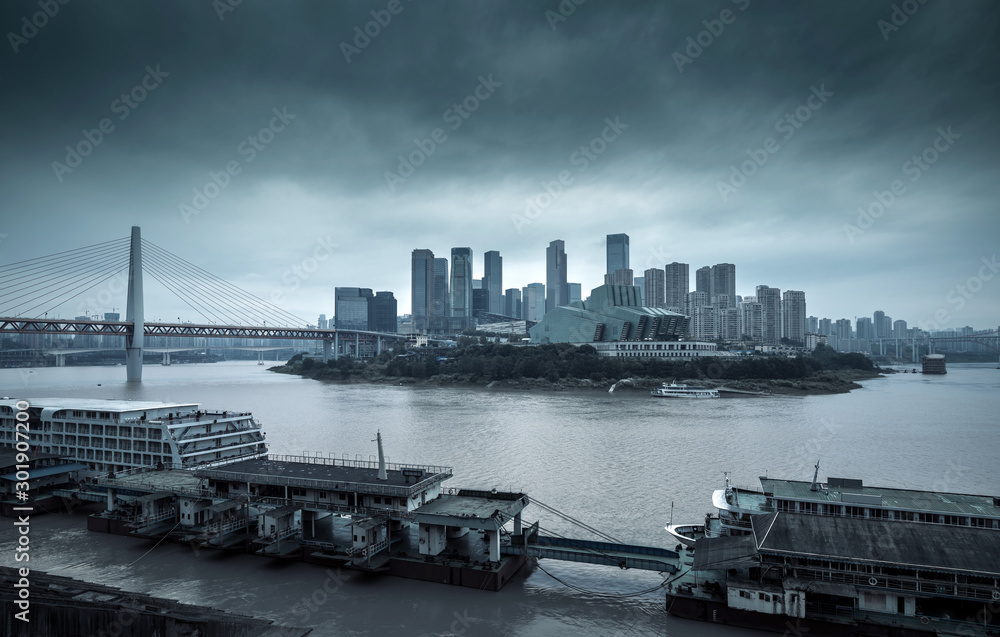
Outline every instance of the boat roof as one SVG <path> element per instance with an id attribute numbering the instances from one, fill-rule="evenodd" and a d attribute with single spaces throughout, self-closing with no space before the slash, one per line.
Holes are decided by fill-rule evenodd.
<path id="1" fill-rule="evenodd" d="M 440 476 L 441 481 L 451 475 L 450 468 L 436 468 L 424 472 L 417 478 L 404 472 L 409 468 L 386 470 L 387 480 L 378 480 L 378 467 L 345 466 L 339 463 L 299 462 L 282 461 L 269 458 L 255 458 L 232 463 L 219 468 L 201 469 L 197 470 L 198 475 L 215 479 L 227 479 L 233 474 L 241 474 L 242 479 L 264 484 L 289 484 L 290 486 L 320 483 L 330 490 L 345 489 L 353 485 L 393 486 L 407 488 L 413 487 L 415 483 L 434 476 Z M 420 465 L 414 465 L 412 469 L 422 469 Z"/>
<path id="2" fill-rule="evenodd" d="M 778 512 L 752 517 L 753 536 L 759 553 L 865 563 L 875 563 L 891 567 L 912 568 L 948 572 L 971 573 L 991 577 L 1000 576 L 1000 534 L 994 530 L 827 516 Z"/>
<path id="3" fill-rule="evenodd" d="M 0 405 L 8 406 L 16 410 L 15 404 L 23 400 L 29 403 L 31 407 L 49 409 L 70 409 L 115 412 L 122 412 L 171 408 L 197 408 L 200 403 L 174 403 L 151 401 L 139 401 L 116 399 L 68 398 L 40 398 L 18 399 L 4 398 L 0 400 Z"/>
<path id="4" fill-rule="evenodd" d="M 772 479 L 761 476 L 760 481 L 765 493 L 778 499 L 838 503 L 865 506 L 878 506 L 884 508 L 994 518 L 1000 518 L 1000 498 L 984 495 L 962 494 L 867 486 L 830 486 L 824 491 L 810 491 L 812 482 Z"/>

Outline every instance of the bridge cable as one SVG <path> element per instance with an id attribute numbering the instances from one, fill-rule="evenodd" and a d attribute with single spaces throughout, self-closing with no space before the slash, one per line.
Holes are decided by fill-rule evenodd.
<path id="1" fill-rule="evenodd" d="M 541 502 L 537 499 L 531 498 L 531 503 L 536 504 L 544 509 L 549 511 L 582 528 L 612 543 L 623 543 L 621 540 L 600 531 L 593 527 L 546 504 Z"/>
<path id="2" fill-rule="evenodd" d="M 68 292 L 62 292 L 67 288 L 72 288 L 69 292 L 79 289 L 76 293 L 55 303 L 46 312 L 50 311 L 76 297 L 128 267 L 118 262 L 105 267 L 96 273 L 89 271 L 72 279 L 51 293 L 45 294 L 38 294 L 31 298 L 16 305 L 10 307 L 11 311 L 17 308 L 42 298 L 41 302 L 29 308 L 19 311 L 18 314 L 22 315 L 30 313 L 31 311 L 65 295 Z M 44 288 L 52 287 L 55 283 Z"/>
<path id="3" fill-rule="evenodd" d="M 290 314 L 258 298 L 236 286 L 189 263 L 153 244 L 149 244 L 163 258 L 172 261 L 176 269 L 188 276 L 201 279 L 205 282 L 198 285 L 209 289 L 208 296 L 220 296 L 234 301 L 241 306 L 244 313 L 256 314 L 277 324 L 289 323 L 289 316 L 296 322 L 306 323 L 303 319 Z M 237 291 L 242 296 L 238 296 L 222 284 Z"/>
<path id="4" fill-rule="evenodd" d="M 0 294 L 0 298 L 7 297 L 18 292 L 29 290 L 21 295 L 8 300 L 16 300 L 34 292 L 47 289 L 64 281 L 68 278 L 104 269 L 108 265 L 107 253 L 90 256 L 87 260 L 64 264 L 43 275 L 24 275 L 31 278 L 31 281 L 6 288 L 4 292 Z M 111 263 L 120 263 L 123 259 L 119 257 Z"/>
<path id="5" fill-rule="evenodd" d="M 56 262 L 44 264 L 35 264 L 12 270 L 6 274 L 0 275 L 0 280 L 8 285 L 25 278 L 33 279 L 37 277 L 36 271 L 44 271 L 55 272 L 71 268 L 97 255 L 109 256 L 121 251 L 122 246 L 111 246 L 92 250 L 71 256 Z"/>
<path id="6" fill-rule="evenodd" d="M 147 245 L 163 253 L 171 259 L 181 264 L 188 269 L 198 273 L 209 280 L 228 287 L 239 293 L 248 305 L 255 305 L 266 310 L 275 317 L 283 318 L 285 322 L 308 324 L 305 320 L 265 300 L 260 298 L 189 262 L 150 242 L 143 240 Z"/>
<path id="7" fill-rule="evenodd" d="M 150 267 L 147 271 L 153 278 L 159 282 L 170 292 L 179 298 L 186 304 L 205 319 L 206 323 L 211 323 L 216 322 L 224 324 L 226 322 L 205 306 L 199 303 L 193 295 L 181 291 L 178 284 L 178 289 L 174 289 L 173 285 L 164 279 L 169 279 L 165 273 Z M 148 254 L 148 263 L 151 265 L 160 265 L 157 261 L 157 257 Z M 213 319 L 209 319 L 201 309 L 212 315 Z"/>
<path id="8" fill-rule="evenodd" d="M 62 255 L 86 250 L 97 247 L 122 241 L 128 241 L 130 237 L 124 237 L 122 238 L 116 239 L 71 250 L 55 253 L 48 255 L 6 264 L 0 265 L 0 271 L 10 268 L 17 265 L 30 263 L 36 261 L 44 261 Z"/>
<path id="9" fill-rule="evenodd" d="M 150 251 L 150 258 L 161 267 L 166 269 L 161 274 L 185 281 L 186 285 L 198 291 L 203 296 L 202 303 L 197 303 L 215 316 L 214 312 L 207 310 L 210 303 L 206 300 L 215 297 L 228 297 L 224 290 L 215 291 L 195 279 L 188 273 L 180 271 L 177 266 L 165 261 L 163 256 Z M 236 319 L 224 311 L 225 306 L 220 303 L 212 304 L 220 314 L 225 314 L 225 320 L 216 318 L 220 323 L 225 324 L 241 325 L 247 317 L 241 318 L 237 315 Z M 239 311 L 239 308 L 230 307 L 228 309 Z"/>

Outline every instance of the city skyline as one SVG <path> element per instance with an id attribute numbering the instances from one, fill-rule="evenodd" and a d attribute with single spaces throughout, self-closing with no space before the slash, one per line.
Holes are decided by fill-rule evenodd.
<path id="1" fill-rule="evenodd" d="M 212 5 L 60 5 L 59 14 L 23 42 L 7 40 L 2 156 L 9 213 L 0 226 L 0 265 L 127 236 L 131 224 L 142 225 L 144 238 L 312 323 L 319 313 L 332 314 L 335 288 L 354 286 L 393 291 L 403 314 L 411 305 L 409 255 L 425 245 L 444 256 L 455 245 L 502 253 L 505 288 L 545 281 L 545 246 L 554 239 L 565 240 L 569 280 L 581 282 L 584 296 L 603 280 L 607 234 L 628 233 L 634 274 L 676 261 L 692 267 L 730 262 L 739 268 L 736 293 L 746 296 L 759 284 L 806 292 L 810 314 L 835 320 L 883 311 L 914 326 L 995 328 L 1000 312 L 995 238 L 1000 231 L 991 193 L 997 162 L 997 50 L 987 45 L 1000 8 L 982 1 L 953 7 L 927 4 L 890 30 L 892 7 L 857 2 L 850 11 L 821 5 L 776 9 L 744 3 L 606 6 L 587 4 L 562 17 L 558 7 L 469 4 L 441 7 L 406 4 L 369 44 L 346 56 L 343 49 L 372 18 L 368 4 L 347 3 L 301 10 L 244 4 L 220 16 Z M 147 316 L 194 318 L 184 304 L 147 279 Z M 38 4 L 14 1 L 0 6 L 0 23 L 16 35 Z M 67 306 L 62 316 L 123 311 L 123 294 L 106 303 Z M 737 16 L 717 37 L 705 30 L 725 8 Z M 752 46 L 763 31 L 780 34 L 767 51 Z M 428 50 L 418 44 L 430 32 L 449 44 Z M 398 61 L 420 50 L 422 74 Z M 258 45 L 232 57 L 232 47 L 245 39 Z M 190 47 L 166 34 L 185 31 Z"/>

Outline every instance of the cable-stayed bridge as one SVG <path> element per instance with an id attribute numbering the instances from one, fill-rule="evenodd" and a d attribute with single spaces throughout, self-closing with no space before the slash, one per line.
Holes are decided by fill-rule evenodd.
<path id="1" fill-rule="evenodd" d="M 241 338 L 296 341 L 307 340 L 323 342 L 323 361 L 338 357 L 342 342 L 353 342 L 355 352 L 360 352 L 363 344 L 379 354 L 384 344 L 406 339 L 405 335 L 364 330 L 318 329 L 309 326 L 307 321 L 226 281 L 142 238 L 139 226 L 134 226 L 129 237 L 0 266 L 0 316 L 0 334 L 112 336 L 124 337 L 128 381 L 140 381 L 145 337 L 173 337 L 225 339 Z M 48 313 L 99 286 L 128 271 L 125 321 L 48 318 Z M 205 322 L 148 322 L 144 320 L 143 275 L 148 274 L 187 306 Z"/>

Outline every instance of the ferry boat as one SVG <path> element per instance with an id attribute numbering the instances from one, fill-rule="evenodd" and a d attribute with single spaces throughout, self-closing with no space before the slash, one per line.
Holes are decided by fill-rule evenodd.
<path id="1" fill-rule="evenodd" d="M 651 395 L 659 397 L 698 398 L 719 398 L 720 394 L 716 389 L 672 383 L 664 383 L 651 391 Z"/>
<path id="2" fill-rule="evenodd" d="M 699 538 L 747 535 L 752 530 L 751 519 L 756 516 L 777 512 L 789 512 L 842 517 L 938 524 L 1000 530 L 1000 497 L 867 486 L 859 479 L 829 477 L 826 482 L 818 482 L 818 462 L 812 482 L 774 479 L 762 475 L 759 488 L 734 486 L 726 471 L 724 488 L 713 491 L 712 499 L 716 512 L 707 515 L 703 524 L 671 524 L 664 529 L 684 546 L 693 546 Z"/>
<path id="3" fill-rule="evenodd" d="M 203 410 L 198 403 L 172 403 L 145 401 L 63 398 L 28 399 L 29 428 L 28 441 L 33 453 L 56 454 L 88 466 L 91 471 L 105 473 L 157 467 L 187 469 L 215 466 L 242 460 L 267 456 L 267 446 L 262 428 L 249 412 Z M 19 439 L 15 430 L 18 400 L 3 398 L 0 402 L 0 448 L 13 448 Z"/>

